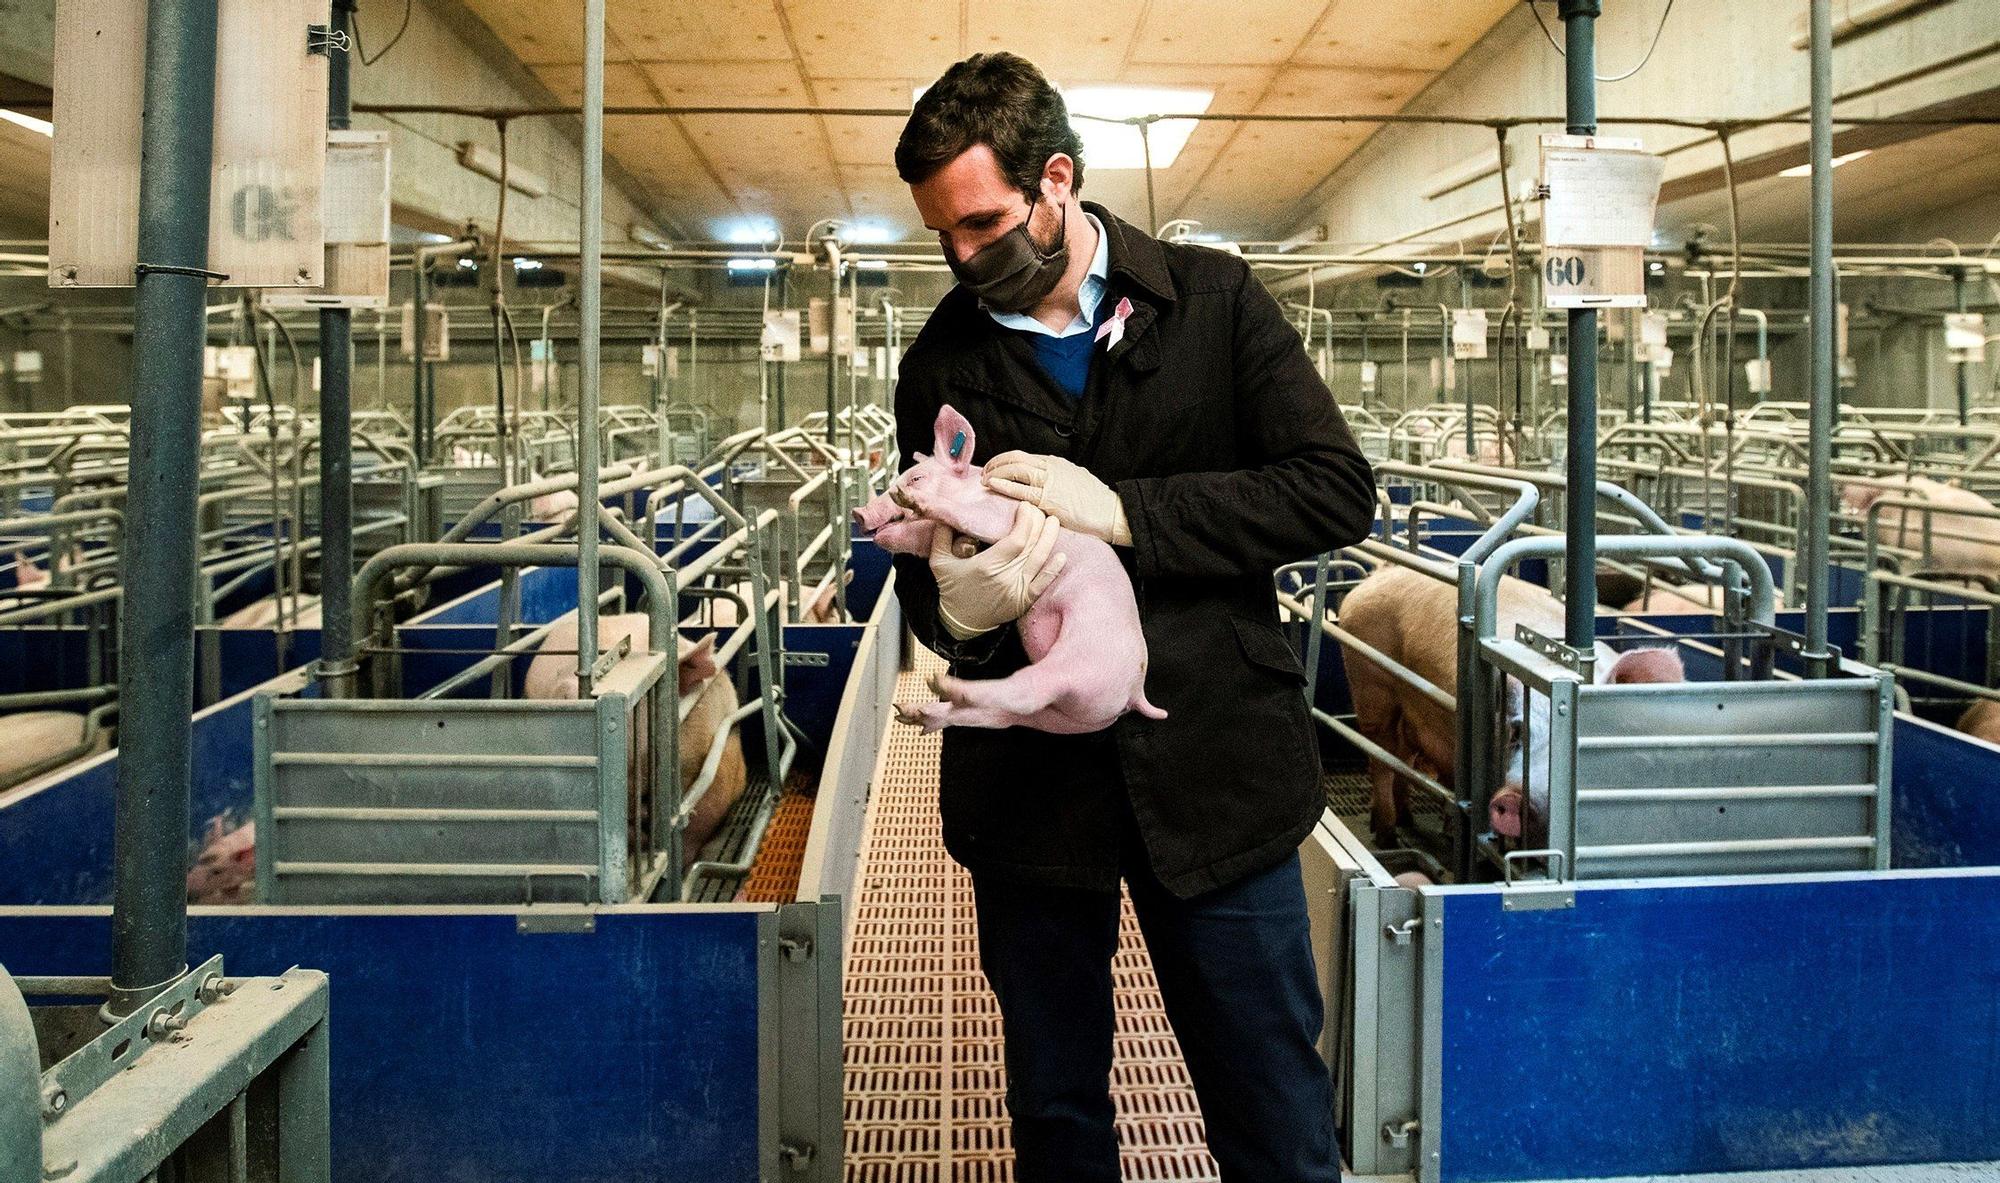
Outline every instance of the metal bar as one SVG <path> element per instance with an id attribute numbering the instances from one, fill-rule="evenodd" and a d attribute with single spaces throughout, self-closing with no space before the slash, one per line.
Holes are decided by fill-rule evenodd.
<path id="1" fill-rule="evenodd" d="M 599 815 L 593 810 L 437 808 L 401 808 L 278 806 L 273 808 L 273 816 L 279 820 L 318 820 L 384 822 L 472 822 L 507 821 L 596 824 Z"/>
<path id="2" fill-rule="evenodd" d="M 126 535 L 130 556 L 141 556 L 155 577 L 141 578 L 128 562 L 127 594 L 121 614 L 122 650 L 145 658 L 123 662 L 120 688 L 122 757 L 118 763 L 114 845 L 112 1014 L 128 1014 L 186 971 L 185 863 L 190 808 L 196 486 L 187 476 L 199 469 L 202 370 L 208 254 L 217 12 L 215 0 L 148 0 L 137 257 L 146 265 L 184 269 L 180 272 L 144 271 L 135 276 L 132 384 L 144 395 L 132 407 Z"/>
<path id="3" fill-rule="evenodd" d="M 1598 325 L 1596 309 L 1571 309 L 1569 313 L 1567 338 L 1569 411 L 1565 462 L 1570 490 L 1596 489 Z M 1564 559 L 1565 640 L 1579 651 L 1591 652 L 1595 641 L 1596 520 L 1594 499 L 1577 493 L 1565 498 L 1567 548 Z M 1576 135 L 1594 135 L 1597 131 L 1594 24 L 1601 11 L 1599 0 L 1561 0 L 1558 14 L 1565 27 L 1566 101 L 1567 132 Z"/>
<path id="4" fill-rule="evenodd" d="M 1621 803 L 1667 801 L 1729 801 L 1770 799 L 1872 797 L 1878 790 L 1873 783 L 1862 784 L 1834 785 L 1716 787 L 1675 787 L 1620 789 L 1580 789 L 1576 795 L 1579 802 Z"/>
<path id="5" fill-rule="evenodd" d="M 277 874 L 303 875 L 308 874 L 356 877 L 396 876 L 451 877 L 457 876 L 507 878 L 565 875 L 596 879 L 599 869 L 593 864 L 533 864 L 417 863 L 358 863 L 278 861 L 274 869 Z"/>
<path id="6" fill-rule="evenodd" d="M 1732 749 L 1782 747 L 1817 748 L 1853 746 L 1874 746 L 1881 739 L 1875 731 L 1846 731 L 1842 732 L 1806 732 L 1778 734 L 1617 735 L 1580 737 L 1576 744 L 1583 749 L 1612 750 L 1728 747 Z"/>
<path id="7" fill-rule="evenodd" d="M 1871 849 L 1877 844 L 1874 837 L 1802 837 L 1769 839 L 1678 842 L 1606 846 L 1582 846 L 1577 849 L 1578 859 L 1625 859 L 1675 855 L 1795 852 L 1826 850 Z"/>
<path id="8" fill-rule="evenodd" d="M 1833 663 L 1827 644 L 1829 525 L 1831 510 L 1830 466 L 1836 377 L 1834 278 L 1832 251 L 1832 33 L 1831 0 L 1810 0 L 1810 76 L 1811 108 L 1810 159 L 1810 344 L 1811 404 L 1809 468 L 1806 509 L 1799 552 L 1806 579 L 1805 666 L 1808 677 L 1827 677 Z"/>
<path id="9" fill-rule="evenodd" d="M 584 8 L 583 131 L 579 242 L 581 251 L 579 287 L 580 313 L 579 343 L 578 494 L 578 536 L 581 551 L 577 568 L 578 638 L 577 676 L 579 698 L 592 697 L 593 668 L 597 657 L 598 627 L 597 589 L 601 586 L 598 555 L 599 522 L 597 516 L 601 431 L 599 421 L 600 389 L 603 140 L 605 0 L 586 0 Z"/>
<path id="10" fill-rule="evenodd" d="M 456 766 L 522 768 L 592 768 L 597 763 L 594 757 L 541 754 L 460 753 L 272 752 L 271 765 L 354 767 L 446 767 Z"/>

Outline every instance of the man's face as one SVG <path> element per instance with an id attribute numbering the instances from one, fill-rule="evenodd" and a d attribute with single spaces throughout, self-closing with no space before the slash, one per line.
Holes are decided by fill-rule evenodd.
<path id="1" fill-rule="evenodd" d="M 938 234 L 942 250 L 962 264 L 983 247 L 1016 228 L 1030 213 L 1030 199 L 1006 181 L 990 148 L 977 143 L 922 182 L 911 186 L 912 196 L 927 228 Z M 1038 250 L 1046 254 L 1055 245 L 1060 220 L 1070 192 L 1066 167 L 1067 157 L 1058 156 L 1041 178 L 1041 199 L 1035 202 L 1028 231 Z"/>

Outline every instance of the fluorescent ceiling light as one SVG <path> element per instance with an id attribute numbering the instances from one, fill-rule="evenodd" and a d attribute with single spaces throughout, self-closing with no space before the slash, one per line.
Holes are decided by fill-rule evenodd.
<path id="1" fill-rule="evenodd" d="M 858 244 L 879 244 L 893 241 L 898 237 L 895 232 L 885 226 L 874 223 L 859 223 L 846 228 L 848 241 Z"/>
<path id="2" fill-rule="evenodd" d="M 515 257 L 512 261 L 514 268 L 518 271 L 541 270 L 544 265 L 542 261 L 538 259 L 522 257 Z"/>
<path id="3" fill-rule="evenodd" d="M 0 108 L 0 121 L 10 123 L 52 138 L 53 126 L 49 121 L 22 114 L 12 110 Z"/>
<path id="4" fill-rule="evenodd" d="M 731 271 L 770 271 L 775 270 L 777 261 L 770 257 L 758 258 L 739 258 L 727 259 L 726 268 Z"/>
<path id="5" fill-rule="evenodd" d="M 889 264 L 887 259 L 861 259 L 855 264 L 859 269 L 868 270 L 886 270 Z"/>
<path id="6" fill-rule="evenodd" d="M 745 245 L 770 243 L 777 240 L 778 233 L 774 225 L 767 222 L 739 222 L 729 225 L 724 232 L 724 240 L 731 243 Z"/>
<path id="7" fill-rule="evenodd" d="M 1833 157 L 1830 162 L 1832 168 L 1837 168 L 1851 161 L 1870 155 L 1872 149 L 1863 149 Z M 1806 163 L 1781 170 L 1777 175 L 1783 177 L 1802 177 L 1809 176 L 1812 170 L 1810 160 Z"/>
<path id="8" fill-rule="evenodd" d="M 1091 84 L 1059 89 L 1072 116 L 1072 125 L 1083 141 L 1084 160 L 1087 170 L 1124 170 L 1145 168 L 1148 147 L 1154 169 L 1170 167 L 1195 129 L 1196 120 L 1162 120 L 1151 124 L 1144 144 L 1137 126 L 1103 122 L 1107 119 L 1127 119 L 1147 115 L 1207 112 L 1215 94 L 1212 90 L 1172 87 L 1133 86 L 1120 84 Z M 914 88 L 913 101 L 928 87 Z"/>
<path id="9" fill-rule="evenodd" d="M 470 141 L 460 141 L 457 147 L 457 158 L 462 167 L 493 180 L 500 180 L 503 172 L 500 154 L 494 150 Z M 507 187 L 530 198 L 539 198 L 548 192 L 549 184 L 543 177 L 521 168 L 510 159 L 504 169 Z"/>

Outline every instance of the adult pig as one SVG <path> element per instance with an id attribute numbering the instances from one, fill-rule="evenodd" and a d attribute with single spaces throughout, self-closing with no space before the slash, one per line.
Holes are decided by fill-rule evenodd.
<path id="1" fill-rule="evenodd" d="M 1379 567 L 1350 591 L 1339 609 L 1339 623 L 1347 632 L 1455 698 L 1457 691 L 1457 586 L 1394 563 Z M 1364 736 L 1451 789 L 1455 788 L 1456 714 L 1416 691 L 1359 651 L 1349 648 L 1343 654 L 1356 713 L 1356 727 Z M 1504 836 L 1519 837 L 1522 797 L 1544 794 L 1548 736 L 1546 698 L 1523 694 L 1520 684 L 1509 678 L 1503 703 L 1509 733 L 1506 784 L 1492 797 L 1491 825 Z M 1542 588 L 1507 576 L 1500 583 L 1495 636 L 1512 639 L 1519 624 L 1550 638 L 1562 637 L 1565 625 L 1564 607 Z M 1685 679 L 1678 656 L 1667 649 L 1637 649 L 1621 654 L 1600 643 L 1596 647 L 1596 680 L 1603 683 L 1670 682 Z M 1396 827 L 1409 821 L 1407 787 L 1385 764 L 1370 760 L 1371 822 L 1379 845 L 1393 845 Z M 1524 750 L 1520 735 L 1524 725 L 1529 736 Z"/>
<path id="2" fill-rule="evenodd" d="M 1155 720 L 1167 715 L 1144 695 L 1147 651 L 1130 576 L 1106 541 L 1065 529 L 1057 542 L 1057 553 L 1066 556 L 1065 566 L 1017 626 L 1029 665 L 1003 679 L 971 680 L 941 676 L 932 683 L 940 699 L 916 706 L 897 705 L 898 718 L 930 732 L 952 725 L 991 728 L 1023 726 L 1061 735 L 1101 731 L 1130 709 Z M 969 422 L 947 403 L 935 417 L 933 453 L 921 454 L 884 492 L 854 511 L 855 521 L 891 553 L 928 555 L 936 528 L 989 544 L 1009 533 L 1019 503 L 987 488 L 972 462 L 977 440 Z"/>
<path id="3" fill-rule="evenodd" d="M 710 634 L 697 643 L 678 637 L 678 694 L 698 696 L 680 731 L 679 771 L 683 791 L 694 782 L 725 720 L 740 704 L 733 684 L 727 676 L 717 676 L 719 668 L 714 659 L 714 637 Z M 532 659 L 524 679 L 523 697 L 538 699 L 576 699 L 579 693 L 576 673 L 577 621 L 574 611 L 555 622 L 538 655 Z M 747 786 L 747 770 L 738 733 L 730 731 L 714 780 L 690 814 L 684 834 L 685 848 L 692 853 L 706 843 Z M 608 650 L 629 637 L 632 653 L 645 653 L 650 642 L 650 621 L 644 613 L 599 616 L 599 648 Z M 635 769 L 651 752 L 643 746 L 634 759 Z"/>
<path id="4" fill-rule="evenodd" d="M 1992 512 L 1996 508 L 1991 501 L 1966 489 L 1928 478 L 1903 476 L 1876 481 L 1846 483 L 1840 488 L 1842 508 L 1856 517 L 1865 517 L 1869 506 L 1885 496 L 1925 501 L 1939 508 L 1933 511 L 1890 507 L 1878 512 L 1879 541 L 1889 545 L 1919 551 L 1924 549 L 1926 532 L 1930 534 L 1930 554 L 1918 565 L 1927 573 L 2000 578 L 2000 518 L 1968 517 L 1946 512 L 1953 509 Z"/>

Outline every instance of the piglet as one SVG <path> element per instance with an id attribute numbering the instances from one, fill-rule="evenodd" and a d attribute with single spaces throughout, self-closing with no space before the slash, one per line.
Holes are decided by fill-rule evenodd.
<path id="1" fill-rule="evenodd" d="M 1064 528 L 1056 545 L 1067 563 L 1016 627 L 1032 664 L 1002 679 L 969 680 L 943 676 L 932 682 L 940 700 L 915 706 L 897 705 L 898 718 L 930 732 L 952 725 L 992 728 L 1023 726 L 1060 734 L 1099 732 L 1131 709 L 1155 721 L 1167 714 L 1144 697 L 1147 650 L 1130 577 L 1108 543 Z M 972 461 L 977 442 L 970 422 L 946 404 L 934 423 L 934 452 L 913 454 L 914 464 L 853 516 L 884 550 L 928 557 L 934 529 L 942 528 L 987 545 L 1008 534 L 1019 502 L 987 489 Z"/>
<path id="2" fill-rule="evenodd" d="M 205 831 L 203 843 L 186 877 L 187 900 L 192 904 L 224 905 L 253 903 L 255 896 L 256 831 L 254 821 L 236 823 L 224 814 L 210 819 Z"/>

